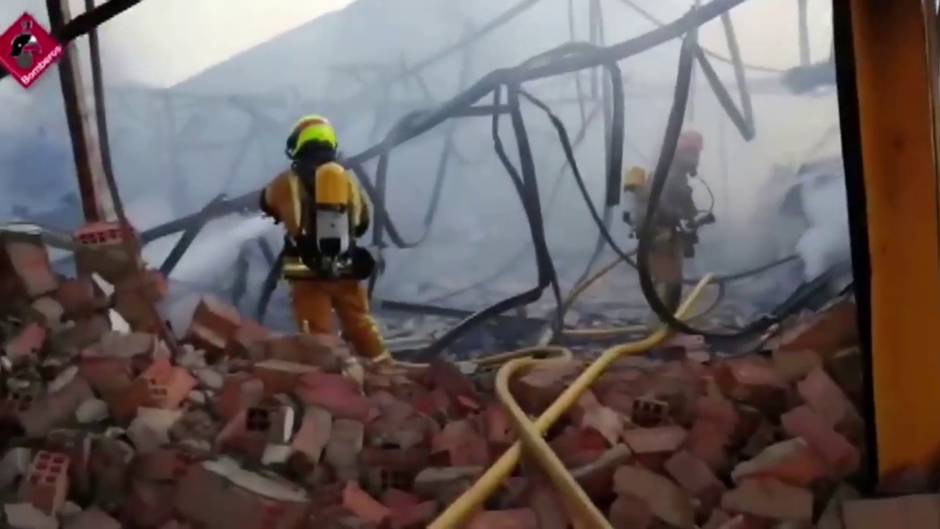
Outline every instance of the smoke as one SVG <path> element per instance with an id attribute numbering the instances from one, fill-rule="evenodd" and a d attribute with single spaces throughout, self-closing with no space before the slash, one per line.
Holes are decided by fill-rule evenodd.
<path id="1" fill-rule="evenodd" d="M 379 142 L 402 115 L 441 103 L 495 69 L 508 67 L 570 40 L 588 40 L 588 2 L 575 2 L 574 35 L 570 34 L 565 0 L 544 0 L 474 44 L 395 82 L 400 73 L 454 44 L 508 8 L 506 0 L 449 3 L 436 0 L 357 0 L 341 11 L 315 19 L 316 14 L 347 3 L 231 0 L 147 0 L 102 28 L 112 154 L 120 188 L 135 227 L 143 229 L 195 211 L 222 193 L 232 196 L 259 189 L 287 165 L 282 153 L 287 130 L 300 114 L 327 114 L 337 127 L 343 152 L 351 155 Z M 792 216 L 779 210 L 786 194 L 799 183 L 796 169 L 819 156 L 812 148 L 839 117 L 833 91 L 794 97 L 779 83 L 779 71 L 797 65 L 796 3 L 788 0 L 750 0 L 732 12 L 745 60 L 771 70 L 748 70 L 757 124 L 757 139 L 745 143 L 697 72 L 686 124 L 706 136 L 699 176 L 712 192 L 693 182 L 699 208 L 713 206 L 718 223 L 702 229 L 696 257 L 688 261 L 688 276 L 706 272 L 733 273 L 798 251 L 808 278 L 848 255 L 842 175 L 799 193 L 806 216 Z M 488 117 L 455 120 L 452 152 L 431 230 L 418 249 L 384 249 L 387 266 L 375 293 L 380 299 L 436 300 L 474 308 L 531 287 L 537 281 L 528 225 L 508 174 L 495 156 Z M 11 97 L 16 119 L 0 118 L 0 179 L 9 193 L 0 199 L 0 215 L 19 203 L 38 211 L 54 211 L 76 187 L 57 79 L 49 74 L 28 94 L 6 80 L 0 87 L 0 98 Z M 532 144 L 549 247 L 566 291 L 583 271 L 599 235 L 564 160 L 555 132 L 541 112 L 525 104 L 524 116 Z M 250 264 L 248 304 L 254 300 L 267 268 L 255 241 L 265 236 L 277 250 L 279 228 L 259 219 L 232 217 L 208 225 L 171 276 L 178 289 L 172 313 L 181 322 L 196 299 L 185 292 L 228 292 L 240 256 Z M 625 166 L 655 167 L 675 80 L 678 42 L 671 42 L 620 62 L 626 90 Z M 408 241 L 422 237 L 448 123 L 393 149 L 389 162 L 387 209 Z M 574 74 L 527 84 L 526 88 L 548 102 L 575 138 L 598 101 L 606 78 L 587 71 L 578 74 L 586 105 L 582 114 Z M 576 156 L 594 202 L 602 208 L 605 188 L 604 122 L 600 116 L 587 126 Z M 618 2 L 604 3 L 606 43 L 625 40 L 651 30 L 653 25 Z M 828 57 L 832 37 L 828 2 L 812 0 L 810 32 L 814 61 Z M 682 16 L 687 4 L 648 0 L 639 2 L 663 22 Z M 719 54 L 729 54 L 720 21 L 702 27 L 701 43 Z M 794 286 L 796 280 L 783 271 L 766 275 L 779 286 L 748 292 L 759 299 Z M 149 245 L 145 257 L 158 267 L 179 235 Z M 633 246 L 616 210 L 611 230 L 622 248 Z M 732 68 L 715 60 L 716 71 L 738 100 Z M 517 163 L 516 144 L 506 116 L 501 134 L 512 159 Z M 623 299 L 639 295 L 633 285 L 608 289 Z M 38 11 L 39 0 L 15 0 Z M 35 141 L 43 127 L 48 142 Z M 17 178 L 34 184 L 16 186 Z"/>

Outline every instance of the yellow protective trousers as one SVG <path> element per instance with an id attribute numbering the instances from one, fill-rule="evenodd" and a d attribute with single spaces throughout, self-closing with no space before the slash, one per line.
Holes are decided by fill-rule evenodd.
<path id="1" fill-rule="evenodd" d="M 306 332 L 317 334 L 330 334 L 334 333 L 333 316 L 334 310 L 339 321 L 343 337 L 355 350 L 358 355 L 376 359 L 387 352 L 378 326 L 370 311 L 367 291 L 358 280 L 303 280 L 290 282 L 292 304 L 298 328 Z"/>

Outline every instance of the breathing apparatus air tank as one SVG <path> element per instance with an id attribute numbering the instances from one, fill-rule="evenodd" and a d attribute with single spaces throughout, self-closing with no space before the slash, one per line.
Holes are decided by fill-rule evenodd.
<path id="1" fill-rule="evenodd" d="M 624 175 L 622 196 L 623 212 L 623 220 L 631 228 L 630 233 L 630 238 L 636 238 L 637 234 L 646 211 L 647 197 L 648 192 L 647 187 L 647 171 L 639 167 L 632 167 L 626 171 Z"/>

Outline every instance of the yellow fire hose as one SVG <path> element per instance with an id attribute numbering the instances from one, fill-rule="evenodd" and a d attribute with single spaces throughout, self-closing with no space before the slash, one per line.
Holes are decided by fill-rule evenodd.
<path id="1" fill-rule="evenodd" d="M 589 527 L 610 528 L 609 524 L 574 480 L 544 440 L 542 436 L 578 399 L 589 386 L 600 377 L 609 366 L 620 357 L 646 351 L 663 341 L 671 333 L 667 327 L 662 327 L 647 338 L 608 349 L 581 374 L 538 418 L 533 424 L 515 402 L 508 390 L 508 382 L 513 373 L 522 368 L 535 364 L 538 360 L 521 358 L 511 361 L 500 370 L 497 380 L 497 392 L 516 424 L 521 439 L 512 445 L 481 477 L 475 484 L 456 500 L 430 525 L 427 529 L 455 529 L 460 527 L 511 474 L 521 456 L 521 447 L 524 442 L 545 469 L 562 494 L 566 504 L 573 507 L 590 523 Z M 681 318 L 686 315 L 712 277 L 710 274 L 701 280 L 677 311 L 677 317 Z"/>
<path id="2" fill-rule="evenodd" d="M 526 348 L 498 354 L 484 356 L 466 361 L 482 369 L 492 368 L 506 363 L 512 360 L 523 358 L 541 360 L 556 359 L 565 359 L 569 360 L 573 358 L 573 353 L 566 347 L 546 345 Z M 387 352 L 371 361 L 376 362 L 391 362 L 393 366 L 409 369 L 426 369 L 431 365 L 427 363 L 418 363 L 395 360 Z"/>

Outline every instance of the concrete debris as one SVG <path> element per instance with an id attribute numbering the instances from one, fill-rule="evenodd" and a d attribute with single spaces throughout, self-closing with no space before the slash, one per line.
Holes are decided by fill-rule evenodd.
<path id="1" fill-rule="evenodd" d="M 200 300 L 180 347 L 172 354 L 157 336 L 146 304 L 163 296 L 166 282 L 157 273 L 125 274 L 113 262 L 101 269 L 94 252 L 85 252 L 77 279 L 62 278 L 51 272 L 46 251 L 38 239 L 0 234 L 0 339 L 4 369 L 0 375 L 0 438 L 4 452 L 0 467 L 6 526 L 23 528 L 258 529 L 311 529 L 320 527 L 414 529 L 425 527 L 518 439 L 511 420 L 492 390 L 493 370 L 437 361 L 425 370 L 358 360 L 337 336 L 276 335 L 214 297 Z M 864 500 L 845 483 L 861 472 L 864 449 L 861 379 L 854 304 L 849 297 L 823 311 L 781 326 L 766 351 L 728 360 L 713 354 L 699 337 L 677 336 L 645 357 L 617 360 L 548 433 L 547 442 L 615 528 L 808 528 L 929 527 L 918 520 L 937 520 L 940 502 L 933 495 Z M 467 524 L 467 528 L 567 529 L 568 504 L 527 459 Z M 587 366 L 586 358 L 542 363 L 516 376 L 509 384 L 521 407 L 532 416 L 544 411 Z"/>

